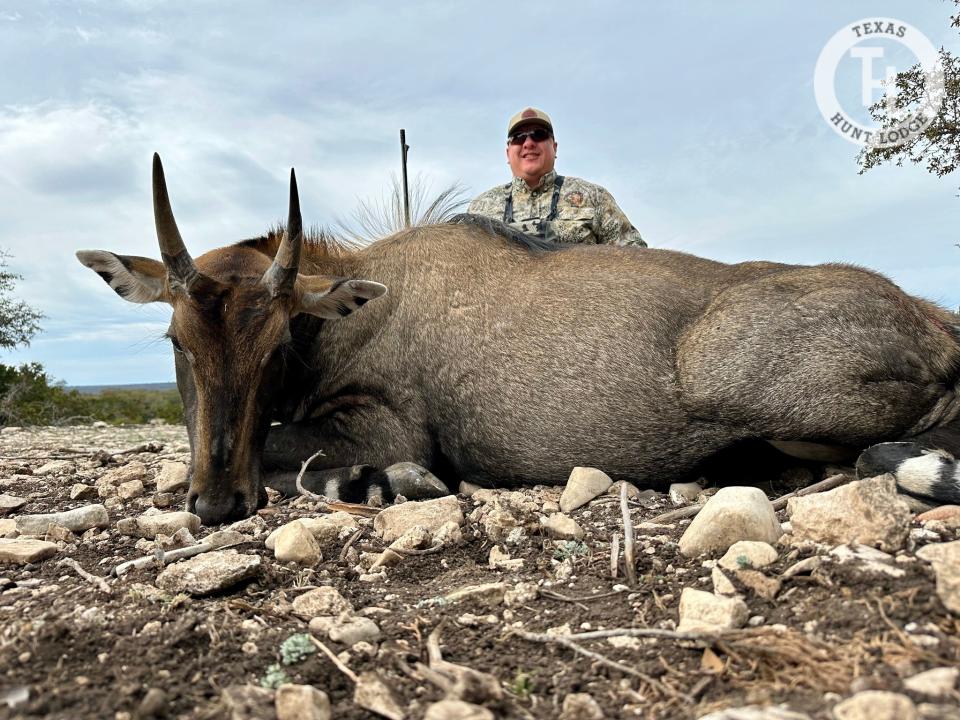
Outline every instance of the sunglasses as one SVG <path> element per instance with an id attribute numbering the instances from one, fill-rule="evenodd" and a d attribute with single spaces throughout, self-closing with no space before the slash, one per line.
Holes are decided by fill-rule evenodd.
<path id="1" fill-rule="evenodd" d="M 513 145 L 523 145 L 528 137 L 535 142 L 542 142 L 552 137 L 552 134 L 547 130 L 542 128 L 538 128 L 533 130 L 516 133 L 508 137 L 508 144 Z"/>

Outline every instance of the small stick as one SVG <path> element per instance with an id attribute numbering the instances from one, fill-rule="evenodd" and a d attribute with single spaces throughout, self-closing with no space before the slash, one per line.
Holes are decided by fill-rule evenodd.
<path id="1" fill-rule="evenodd" d="M 589 612 L 589 607 L 581 602 L 567 596 L 545 589 L 541 589 L 539 592 L 540 595 L 547 598 L 575 604 L 586 612 Z"/>
<path id="2" fill-rule="evenodd" d="M 643 638 L 656 638 L 683 641 L 691 641 L 710 644 L 718 637 L 719 633 L 682 632 L 653 628 L 616 628 L 607 630 L 591 631 L 563 636 L 575 641 L 604 639 L 610 637 L 623 636 Z M 514 631 L 525 639 L 537 642 L 551 642 L 558 636 L 534 633 L 519 630 Z"/>
<path id="3" fill-rule="evenodd" d="M 341 551 L 338 558 L 340 561 L 344 561 L 349 550 L 352 546 L 361 536 L 366 528 L 360 527 L 347 541 Z"/>
<path id="4" fill-rule="evenodd" d="M 305 489 L 302 484 L 302 478 L 311 462 L 318 457 L 324 455 L 323 450 L 319 450 L 302 463 L 301 469 L 296 479 L 296 487 L 298 492 L 302 495 L 311 499 L 323 501 L 327 499 L 322 496 Z"/>
<path id="5" fill-rule="evenodd" d="M 618 577 L 619 558 L 619 549 L 620 539 L 619 534 L 614 533 L 611 540 L 610 569 L 611 577 L 615 579 Z"/>
<path id="6" fill-rule="evenodd" d="M 688 695 L 679 692 L 662 682 L 631 667 L 610 659 L 598 653 L 588 650 L 574 642 L 570 636 L 556 635 L 558 636 L 542 635 L 520 631 L 517 633 L 525 639 L 541 642 L 553 643 L 561 645 L 596 662 L 624 673 L 638 678 L 650 686 L 669 696 L 682 699 L 690 703 L 695 702 Z"/>
<path id="7" fill-rule="evenodd" d="M 90 573 L 81 567 L 74 559 L 68 557 L 60 560 L 59 565 L 64 565 L 73 569 L 80 577 L 94 585 L 102 592 L 109 595 L 112 594 L 112 589 L 104 578 Z"/>
<path id="8" fill-rule="evenodd" d="M 310 639 L 317 648 L 324 653 L 339 670 L 351 680 L 354 684 L 358 683 L 359 679 L 357 675 L 348 667 L 340 661 L 334 653 L 324 644 L 311 634 Z"/>
<path id="9" fill-rule="evenodd" d="M 634 532 L 627 496 L 627 483 L 622 483 L 621 488 L 620 502 L 624 531 L 624 555 L 626 579 L 629 586 L 633 587 L 637 584 Z"/>
<path id="10" fill-rule="evenodd" d="M 133 569 L 139 569 L 150 566 L 156 563 L 163 565 L 171 563 L 177 560 L 192 557 L 209 551 L 227 549 L 252 542 L 260 542 L 257 540 L 245 540 L 233 544 L 221 545 L 205 543 L 174 549 L 166 552 L 158 548 L 154 554 L 125 562 L 115 567 L 112 573 L 118 577 Z"/>

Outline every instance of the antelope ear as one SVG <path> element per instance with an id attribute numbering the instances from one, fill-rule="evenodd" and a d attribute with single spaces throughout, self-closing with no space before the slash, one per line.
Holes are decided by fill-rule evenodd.
<path id="1" fill-rule="evenodd" d="M 357 310 L 369 300 L 377 298 L 385 294 L 388 289 L 382 284 L 367 280 L 335 278 L 319 276 L 301 276 L 297 282 L 299 293 L 297 311 L 310 314 L 327 319 L 338 319 L 344 317 Z"/>
<path id="2" fill-rule="evenodd" d="M 84 265 L 95 271 L 121 298 L 134 303 L 147 303 L 159 301 L 170 302 L 166 280 L 167 270 L 161 262 L 152 259 L 136 256 L 124 256 L 105 251 L 93 250 L 81 250 L 76 253 L 78 260 Z"/>

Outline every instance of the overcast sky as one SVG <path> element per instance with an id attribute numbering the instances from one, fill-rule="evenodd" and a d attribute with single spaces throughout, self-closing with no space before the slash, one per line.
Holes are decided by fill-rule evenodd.
<path id="1" fill-rule="evenodd" d="M 40 360 L 54 377 L 73 385 L 171 381 L 172 353 L 162 337 L 170 313 L 166 306 L 127 304 L 73 257 L 76 249 L 91 248 L 158 257 L 150 196 L 150 157 L 160 151 L 180 229 L 193 255 L 261 232 L 285 215 L 289 167 L 297 169 L 305 223 L 327 224 L 350 215 L 360 199 L 381 196 L 399 165 L 398 128 L 407 129 L 412 174 L 421 173 L 436 190 L 459 180 L 475 194 L 510 178 L 503 151 L 506 120 L 527 104 L 545 109 L 556 123 L 559 173 L 584 177 L 608 188 L 651 246 L 676 249 L 730 262 L 760 258 L 799 263 L 846 261 L 876 268 L 913 292 L 954 308 L 960 303 L 959 177 L 936 179 L 919 167 L 883 168 L 857 175 L 857 147 L 835 134 L 820 114 L 812 87 L 817 55 L 833 34 L 860 18 L 887 16 L 910 23 L 937 45 L 959 51 L 958 32 L 948 27 L 953 4 L 937 0 L 769 2 L 419 2 L 214 2 L 4 0 L 0 6 L 0 244 L 12 253 L 11 268 L 24 276 L 17 294 L 44 313 L 43 330 L 26 349 L 0 354 L 0 363 Z M 861 69 L 850 60 L 837 68 L 838 90 L 854 115 L 860 94 L 843 90 Z M 908 51 L 886 42 L 889 62 L 910 63 Z"/>

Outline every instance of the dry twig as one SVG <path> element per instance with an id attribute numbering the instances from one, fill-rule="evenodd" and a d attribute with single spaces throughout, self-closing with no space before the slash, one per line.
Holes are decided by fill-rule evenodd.
<path id="1" fill-rule="evenodd" d="M 357 675 L 347 666 L 323 643 L 311 634 L 310 639 L 314 645 L 330 659 L 333 664 L 356 685 L 359 679 Z"/>
<path id="2" fill-rule="evenodd" d="M 634 530 L 627 500 L 627 483 L 621 484 L 621 493 L 620 498 L 622 519 L 624 528 L 624 555 L 626 579 L 629 586 L 635 587 L 637 582 L 634 534 Z"/>
<path id="3" fill-rule="evenodd" d="M 72 558 L 67 557 L 60 560 L 58 564 L 72 568 L 80 577 L 94 585 L 102 592 L 109 595 L 112 594 L 112 589 L 104 578 L 93 574 L 87 571 L 83 568 Z"/>
<path id="4" fill-rule="evenodd" d="M 300 495 L 307 497 L 314 500 L 325 501 L 325 497 L 312 492 L 304 488 L 302 482 L 303 476 L 311 462 L 318 457 L 324 455 L 323 450 L 319 450 L 302 463 L 302 465 L 296 479 L 296 488 Z"/>
<path id="5" fill-rule="evenodd" d="M 619 558 L 619 534 L 613 533 L 611 541 L 610 564 L 610 571 L 611 577 L 615 579 L 618 577 Z"/>

